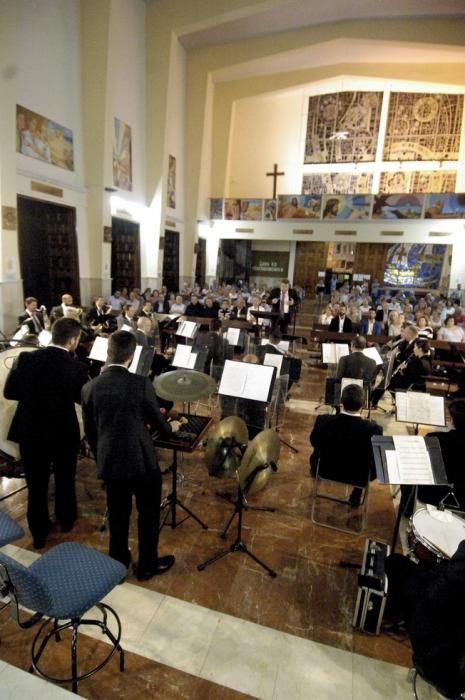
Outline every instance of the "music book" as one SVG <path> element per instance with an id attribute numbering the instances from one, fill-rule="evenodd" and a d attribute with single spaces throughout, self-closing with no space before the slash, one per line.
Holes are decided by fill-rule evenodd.
<path id="1" fill-rule="evenodd" d="M 263 363 L 264 365 L 276 367 L 277 371 L 277 377 L 279 377 L 281 373 L 282 366 L 284 355 L 280 354 L 269 353 L 265 353 Z"/>
<path id="2" fill-rule="evenodd" d="M 99 361 L 105 363 L 107 359 L 108 338 L 97 336 L 94 341 L 93 345 L 89 354 L 89 359 Z"/>
<path id="3" fill-rule="evenodd" d="M 337 364 L 341 357 L 346 356 L 350 354 L 349 345 L 341 343 L 322 343 L 322 360 L 324 364 Z"/>
<path id="4" fill-rule="evenodd" d="M 242 329 L 238 328 L 229 327 L 226 334 L 226 337 L 229 345 L 238 346 L 240 337 L 241 330 Z"/>
<path id="5" fill-rule="evenodd" d="M 395 391 L 396 420 L 400 422 L 409 422 L 428 425 L 439 426 L 446 426 L 446 421 L 444 396 L 433 396 L 429 393 L 409 391 Z"/>
<path id="6" fill-rule="evenodd" d="M 435 483 L 430 457 L 424 438 L 420 436 L 393 436 L 394 450 L 386 450 L 387 469 L 390 483 L 415 485 L 416 484 L 427 485 Z"/>
<path id="7" fill-rule="evenodd" d="M 197 354 L 192 352 L 192 346 L 184 345 L 177 345 L 174 357 L 173 358 L 172 365 L 176 367 L 188 369 L 194 369 L 197 358 Z"/>
<path id="8" fill-rule="evenodd" d="M 135 350 L 133 359 L 128 369 L 130 373 L 136 374 L 138 369 L 139 361 L 140 360 L 142 351 L 144 346 L 138 345 L 137 345 Z"/>
<path id="9" fill-rule="evenodd" d="M 276 371 L 276 367 L 226 360 L 223 371 L 218 392 L 220 395 L 224 395 L 263 402 L 269 402 L 271 398 Z"/>
<path id="10" fill-rule="evenodd" d="M 288 352 L 289 351 L 289 347 L 290 341 L 285 340 L 281 340 L 277 345 L 276 347 L 277 347 L 284 353 Z M 268 339 L 264 338 L 262 339 L 261 340 L 261 345 L 265 345 L 270 344 Z"/>
<path id="11" fill-rule="evenodd" d="M 43 347 L 47 347 L 51 342 L 52 340 L 52 336 L 51 332 L 46 330 L 42 330 L 39 334 L 38 337 L 39 345 Z"/>
<path id="12" fill-rule="evenodd" d="M 383 365 L 383 359 L 382 359 L 380 354 L 376 348 L 374 347 L 367 347 L 369 348 L 365 348 L 362 352 L 363 354 L 371 359 L 375 360 L 377 366 L 378 365 Z"/>
<path id="13" fill-rule="evenodd" d="M 359 386 L 363 389 L 363 380 L 359 379 L 343 377 L 342 379 L 341 377 L 341 395 L 346 386 L 353 384 L 355 384 Z"/>
<path id="14" fill-rule="evenodd" d="M 178 314 L 167 314 L 155 312 L 152 312 L 152 317 L 154 320 L 163 322 L 164 321 L 172 321 L 180 317 L 181 314 L 177 313 Z"/>
<path id="15" fill-rule="evenodd" d="M 177 335 L 190 339 L 194 338 L 197 328 L 197 324 L 192 321 L 183 321 L 178 323 L 178 327 L 176 332 L 176 336 Z"/>
<path id="16" fill-rule="evenodd" d="M 130 326 L 126 324 L 123 324 L 122 328 L 119 330 L 122 330 L 128 332 L 134 332 L 134 329 Z"/>

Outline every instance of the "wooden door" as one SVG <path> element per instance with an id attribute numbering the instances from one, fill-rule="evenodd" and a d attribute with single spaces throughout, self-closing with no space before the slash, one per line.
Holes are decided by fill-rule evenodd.
<path id="1" fill-rule="evenodd" d="M 328 243 L 324 242 L 316 242 L 298 241 L 296 245 L 296 256 L 294 280 L 294 284 L 303 288 L 310 293 L 315 291 L 316 285 L 318 278 L 318 272 L 325 270 L 327 264 L 328 250 Z"/>
<path id="2" fill-rule="evenodd" d="M 18 196 L 18 230 L 19 254 L 24 296 L 36 296 L 41 304 L 45 304 L 48 308 L 61 302 L 61 296 L 66 293 L 72 294 L 75 305 L 80 303 L 79 267 L 76 230 L 76 213 L 74 208 L 21 196 Z"/>
<path id="3" fill-rule="evenodd" d="M 169 292 L 175 292 L 179 291 L 179 232 L 169 230 L 165 230 L 164 256 L 163 259 L 162 284 L 166 286 Z"/>
<path id="4" fill-rule="evenodd" d="M 112 245 L 111 272 L 113 291 L 125 287 L 130 291 L 135 288 L 140 289 L 141 282 L 140 275 L 140 250 L 139 225 L 140 224 L 115 217 L 112 217 Z"/>

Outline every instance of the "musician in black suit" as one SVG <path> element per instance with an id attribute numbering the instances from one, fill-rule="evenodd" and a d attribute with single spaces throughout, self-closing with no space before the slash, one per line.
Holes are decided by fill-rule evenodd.
<path id="1" fill-rule="evenodd" d="M 365 386 L 370 386 L 374 379 L 376 374 L 376 361 L 364 355 L 363 351 L 367 345 L 365 336 L 355 336 L 351 343 L 351 354 L 341 357 L 338 363 L 336 375 L 337 380 L 344 378 L 362 379 Z"/>
<path id="2" fill-rule="evenodd" d="M 282 334 L 286 334 L 288 331 L 288 327 L 292 320 L 299 302 L 299 298 L 295 290 L 290 288 L 290 283 L 288 279 L 282 280 L 279 288 L 272 289 L 269 295 L 269 303 L 271 303 L 272 311 L 279 313 L 279 327 Z"/>
<path id="3" fill-rule="evenodd" d="M 4 389 L 5 398 L 19 401 L 7 439 L 19 443 L 22 463 L 25 473 L 28 490 L 27 517 L 35 548 L 42 548 L 52 526 L 48 510 L 48 487 L 51 467 L 53 466 L 55 485 L 55 516 L 63 531 L 70 531 L 77 517 L 77 508 L 75 490 L 75 475 L 77 455 L 80 439 L 80 432 L 74 404 L 80 401 L 81 388 L 88 378 L 87 368 L 73 356 L 79 342 L 81 327 L 76 320 L 63 318 L 56 321 L 52 328 L 52 345 L 32 352 L 20 353 L 7 378 Z"/>
<path id="4" fill-rule="evenodd" d="M 328 331 L 332 332 L 351 333 L 353 332 L 353 325 L 351 320 L 346 315 L 346 306 L 343 302 L 339 306 L 339 311 L 338 315 L 333 317 L 329 325 Z"/>
<path id="5" fill-rule="evenodd" d="M 105 304 L 105 300 L 103 296 L 98 296 L 86 315 L 85 320 L 88 325 L 94 330 L 100 327 L 103 330 L 109 330 L 111 322 L 113 317 L 111 313 L 111 307 Z"/>
<path id="6" fill-rule="evenodd" d="M 374 435 L 382 435 L 382 427 L 375 422 L 361 418 L 361 412 L 365 399 L 365 393 L 360 386 L 352 384 L 345 387 L 341 397 L 342 407 L 341 413 L 334 415 L 322 415 L 317 417 L 310 438 L 314 451 L 310 458 L 310 463 L 312 474 L 316 474 L 318 462 L 320 462 L 320 468 L 325 477 L 353 484 L 358 488 L 354 488 L 350 498 L 351 505 L 359 506 L 361 497 L 361 487 L 366 486 L 368 471 L 370 479 L 374 479 L 376 475 L 370 438 Z"/>
<path id="7" fill-rule="evenodd" d="M 50 315 L 50 319 L 52 323 L 58 319 L 64 317 L 65 313 L 65 308 L 68 307 L 73 306 L 73 299 L 72 295 L 68 294 L 62 294 L 62 301 L 61 305 L 56 306 L 52 308 Z"/>
<path id="8" fill-rule="evenodd" d="M 459 698 L 465 689 L 465 609 L 463 603 L 465 588 L 465 538 L 460 543 L 451 559 L 433 567 L 421 561 L 417 564 L 407 557 L 399 554 L 393 554 L 385 559 L 385 567 L 389 588 L 384 620 L 393 623 L 402 621 L 406 624 L 412 646 L 414 664 L 429 682 L 433 683 L 441 692 L 441 697 Z"/>
<path id="9" fill-rule="evenodd" d="M 407 359 L 397 366 L 392 375 L 388 388 L 392 392 L 400 389 L 420 391 L 425 391 L 426 385 L 426 377 L 430 375 L 432 371 L 429 342 L 426 339 L 416 338 L 412 345 L 412 352 L 408 354 Z M 375 389 L 372 393 L 372 401 L 373 409 L 377 407 L 378 402 L 385 392 L 384 386 Z"/>
<path id="10" fill-rule="evenodd" d="M 28 328 L 28 333 L 32 335 L 38 335 L 45 327 L 44 311 L 38 309 L 38 300 L 34 297 L 29 297 L 25 299 L 25 312 L 18 317 L 18 323 L 20 327 L 26 325 Z"/>
<path id="11" fill-rule="evenodd" d="M 149 378 L 129 373 L 128 368 L 135 352 L 136 342 L 133 332 L 119 331 L 110 336 L 108 346 L 108 367 L 104 372 L 83 387 L 82 400 L 85 429 L 88 440 L 96 459 L 99 478 L 103 479 L 106 485 L 110 535 L 109 554 L 129 568 L 131 556 L 128 546 L 129 524 L 134 494 L 138 513 L 138 533 L 139 555 L 136 573 L 139 580 L 145 580 L 168 571 L 174 563 L 174 556 L 158 557 L 159 522 L 161 494 L 161 474 L 156 459 L 150 431 L 157 431 L 166 435 L 179 429 L 179 422 L 167 423 L 161 414 L 153 386 Z"/>

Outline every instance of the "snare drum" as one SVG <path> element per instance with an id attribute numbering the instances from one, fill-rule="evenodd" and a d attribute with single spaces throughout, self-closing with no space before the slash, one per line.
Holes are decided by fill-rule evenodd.
<path id="1" fill-rule="evenodd" d="M 410 551 L 410 556 L 416 560 L 429 564 L 437 565 L 442 561 L 450 559 L 456 551 L 460 543 L 465 537 L 465 521 L 449 511 L 441 511 L 431 506 L 417 510 L 410 520 L 408 535 L 408 540 Z"/>

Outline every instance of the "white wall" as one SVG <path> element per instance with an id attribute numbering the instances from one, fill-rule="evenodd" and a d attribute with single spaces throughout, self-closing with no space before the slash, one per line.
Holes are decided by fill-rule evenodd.
<path id="1" fill-rule="evenodd" d="M 229 176 L 226 183 L 227 197 L 255 197 L 260 198 L 271 197 L 273 192 L 273 178 L 265 175 L 273 170 L 273 165 L 277 162 L 279 171 L 284 171 L 285 175 L 277 178 L 277 193 L 292 193 L 301 191 L 301 174 L 303 158 L 301 149 L 302 111 L 302 96 L 295 93 L 280 94 L 240 100 L 234 103 L 234 114 L 232 122 L 228 168 Z"/>

